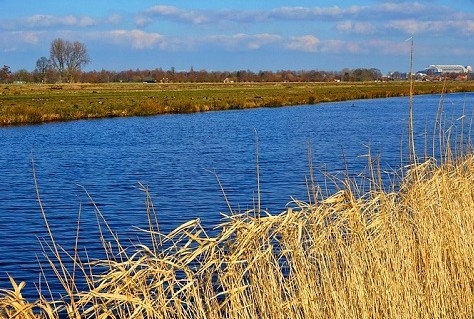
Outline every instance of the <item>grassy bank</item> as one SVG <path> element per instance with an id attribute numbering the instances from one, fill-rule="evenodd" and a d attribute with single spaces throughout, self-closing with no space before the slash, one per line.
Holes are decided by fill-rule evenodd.
<path id="1" fill-rule="evenodd" d="M 0 90 L 0 126 L 108 117 L 145 116 L 169 113 L 182 113 L 262 107 L 274 107 L 290 105 L 313 104 L 324 102 L 399 96 L 409 95 L 409 87 L 406 82 L 372 82 L 370 83 L 261 83 L 203 84 L 193 83 L 171 84 L 147 84 L 143 83 L 127 84 L 112 83 L 106 84 L 66 84 L 62 85 L 22 84 L 3 85 Z M 442 92 L 444 83 L 436 82 L 420 82 L 415 85 L 414 94 L 429 94 Z M 474 81 L 467 82 L 446 82 L 445 92 L 474 91 Z"/>
<path id="2" fill-rule="evenodd" d="M 188 221 L 169 234 L 160 234 L 153 210 L 148 210 L 150 245 L 137 244 L 126 250 L 119 241 L 103 244 L 107 258 L 99 261 L 79 260 L 76 252 L 62 253 L 60 247 L 51 244 L 49 255 L 63 256 L 51 261 L 64 286 L 63 300 L 50 301 L 43 297 L 35 301 L 25 300 L 20 293 L 24 284 L 12 281 L 13 289 L 0 291 L 0 319 L 59 318 L 59 313 L 68 314 L 68 318 L 117 318 L 122 319 L 183 318 L 389 318 L 472 318 L 474 311 L 474 156 L 469 154 L 456 159 L 446 159 L 441 166 L 430 160 L 411 167 L 397 192 L 381 192 L 375 183 L 369 193 L 360 195 L 350 182 L 337 193 L 312 205 L 299 203 L 299 210 L 289 210 L 277 215 L 256 216 L 255 212 L 231 215 L 219 227 L 216 236 L 207 235 L 197 220 Z M 75 272 L 62 268 L 65 258 L 75 260 Z M 79 290 L 74 280 L 80 277 L 86 277 L 87 289 Z M 98 265 L 104 271 L 99 274 L 93 272 Z"/>

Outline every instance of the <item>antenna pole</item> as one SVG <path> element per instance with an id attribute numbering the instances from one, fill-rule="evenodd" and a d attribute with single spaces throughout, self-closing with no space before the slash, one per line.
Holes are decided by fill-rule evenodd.
<path id="1" fill-rule="evenodd" d="M 408 125 L 409 143 L 409 154 L 410 164 L 416 164 L 416 157 L 414 137 L 413 113 L 413 98 L 414 90 L 413 67 L 413 37 L 407 40 L 411 40 L 410 53 L 410 75 L 409 110 L 409 121 Z"/>

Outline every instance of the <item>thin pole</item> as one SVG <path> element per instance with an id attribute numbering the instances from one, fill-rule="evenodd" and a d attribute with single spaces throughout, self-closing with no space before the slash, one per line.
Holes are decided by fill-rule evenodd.
<path id="1" fill-rule="evenodd" d="M 416 157 L 414 137 L 413 113 L 413 98 L 414 90 L 413 67 L 413 36 L 408 40 L 411 40 L 410 57 L 410 85 L 409 108 L 409 121 L 408 126 L 409 142 L 409 154 L 410 164 L 416 164 Z"/>

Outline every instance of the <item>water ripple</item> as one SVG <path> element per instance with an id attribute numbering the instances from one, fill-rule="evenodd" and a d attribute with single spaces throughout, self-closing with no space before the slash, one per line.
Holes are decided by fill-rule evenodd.
<path id="1" fill-rule="evenodd" d="M 33 296 L 40 276 L 37 259 L 45 260 L 38 241 L 48 237 L 35 192 L 32 160 L 36 171 L 39 191 L 44 209 L 56 240 L 67 249 L 74 247 L 79 213 L 81 217 L 79 247 L 100 258 L 102 251 L 96 217 L 97 207 L 122 240 L 143 239 L 134 227 L 147 228 L 145 204 L 146 196 L 140 185 L 147 186 L 154 203 L 162 232 L 167 232 L 190 219 L 201 218 L 208 228 L 220 222 L 221 214 L 230 212 L 220 188 L 221 183 L 231 206 L 235 211 L 255 208 L 257 195 L 257 145 L 262 208 L 274 213 L 282 212 L 292 197 L 308 201 L 307 182 L 310 171 L 308 153 L 310 147 L 316 181 L 324 186 L 326 171 L 343 177 L 347 172 L 354 177 L 366 169 L 369 152 L 380 155 L 382 168 L 388 171 L 399 168 L 404 154 L 407 126 L 408 98 L 379 99 L 305 106 L 135 118 L 106 119 L 5 128 L 0 128 L 0 288 L 9 287 L 6 274 L 14 275 L 18 279 L 27 281 L 26 296 Z M 415 126 L 418 139 L 423 140 L 425 133 L 431 133 L 440 96 L 430 95 L 415 98 Z M 451 94 L 444 111 L 445 119 L 455 128 L 459 128 L 459 116 L 472 114 L 473 94 Z"/>

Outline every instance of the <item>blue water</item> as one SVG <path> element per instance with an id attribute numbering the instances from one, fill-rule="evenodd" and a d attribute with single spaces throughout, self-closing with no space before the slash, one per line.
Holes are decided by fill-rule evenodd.
<path id="1" fill-rule="evenodd" d="M 158 217 L 161 231 L 165 233 L 190 219 L 199 218 L 208 229 L 222 221 L 222 213 L 229 214 L 228 203 L 234 212 L 256 208 L 257 202 L 257 165 L 259 169 L 261 208 L 275 214 L 292 205 L 292 198 L 308 202 L 309 158 L 310 152 L 316 181 L 329 193 L 336 189 L 325 177 L 325 171 L 342 178 L 347 167 L 349 175 L 355 177 L 366 170 L 368 152 L 380 156 L 380 163 L 388 178 L 406 162 L 409 99 L 405 97 L 344 102 L 302 106 L 149 117 L 119 118 L 0 128 L 0 288 L 9 288 L 8 273 L 18 281 L 26 281 L 25 295 L 33 298 L 40 279 L 38 260 L 44 260 L 39 242 L 48 236 L 37 198 L 33 173 L 34 168 L 41 201 L 56 240 L 67 250 L 73 249 L 79 211 L 81 215 L 79 248 L 92 255 L 101 249 L 94 205 L 98 207 L 111 227 L 123 242 L 141 239 L 142 234 L 133 227 L 147 228 L 144 185 L 149 189 Z M 436 114 L 441 100 L 439 95 L 415 96 L 415 128 L 418 150 L 422 154 L 426 139 L 430 149 Z M 469 125 L 474 107 L 474 93 L 450 94 L 443 101 L 443 123 L 455 134 L 460 131 L 462 120 L 457 119 L 465 114 L 465 126 Z M 219 183 L 221 183 L 229 203 L 224 198 Z"/>

